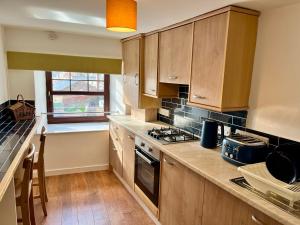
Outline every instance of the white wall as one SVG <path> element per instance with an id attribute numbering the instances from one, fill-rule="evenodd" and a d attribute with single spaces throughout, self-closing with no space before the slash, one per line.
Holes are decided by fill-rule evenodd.
<path id="1" fill-rule="evenodd" d="M 2 26 L 0 24 L 0 105 L 9 99 L 7 88 L 7 67 L 5 51 L 4 40 L 4 30 Z"/>
<path id="2" fill-rule="evenodd" d="M 108 169 L 109 159 L 109 131 L 104 131 L 90 132 L 68 133 L 52 134 L 48 134 L 46 139 L 45 156 L 45 163 L 46 175 L 58 175 L 62 174 L 83 172 Z M 39 136 L 37 135 L 33 138 L 33 143 L 37 146 L 39 146 Z"/>
<path id="3" fill-rule="evenodd" d="M 37 115 L 40 115 L 47 112 L 47 108 L 46 91 L 46 79 L 45 72 L 43 71 L 33 71 L 34 75 L 34 80 L 35 98 L 34 96 L 36 111 Z"/>
<path id="4" fill-rule="evenodd" d="M 35 98 L 34 76 L 34 75 L 33 71 L 27 70 L 13 70 L 9 69 L 7 74 L 8 76 L 8 90 L 10 98 L 11 99 L 16 99 L 16 98 L 18 94 L 22 94 L 25 99 L 28 100 L 34 100 Z"/>
<path id="5" fill-rule="evenodd" d="M 5 28 L 6 50 L 11 51 L 30 52 L 39 53 L 60 54 L 64 55 L 85 56 L 96 57 L 121 58 L 121 42 L 117 39 L 113 39 L 81 35 L 75 34 L 61 33 L 57 33 L 57 40 L 50 40 L 48 37 L 48 32 L 44 31 L 16 28 Z"/>
<path id="6" fill-rule="evenodd" d="M 254 67 L 250 100 L 250 108 L 248 116 L 247 127 L 272 134 L 295 140 L 300 142 L 300 48 L 300 31 L 299 27 L 300 15 L 300 3 L 289 6 L 263 11 L 259 21 L 259 25 L 257 43 Z"/>
<path id="7" fill-rule="evenodd" d="M 113 112 L 118 112 L 121 114 L 125 114 L 125 105 L 123 99 L 123 83 L 122 76 L 118 75 L 110 75 L 110 111 Z"/>

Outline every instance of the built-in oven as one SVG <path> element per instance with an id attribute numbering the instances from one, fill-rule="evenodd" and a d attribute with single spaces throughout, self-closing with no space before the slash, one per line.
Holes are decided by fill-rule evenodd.
<path id="1" fill-rule="evenodd" d="M 154 204 L 158 206 L 159 185 L 160 169 L 160 151 L 153 148 L 139 137 L 135 137 L 135 142 L 135 183 Z"/>

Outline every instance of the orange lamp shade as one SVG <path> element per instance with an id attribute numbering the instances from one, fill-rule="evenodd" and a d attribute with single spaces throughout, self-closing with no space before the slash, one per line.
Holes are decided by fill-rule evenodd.
<path id="1" fill-rule="evenodd" d="M 134 32 L 136 31 L 137 23 L 137 2 L 134 0 L 106 0 L 106 28 L 111 31 L 118 32 Z"/>

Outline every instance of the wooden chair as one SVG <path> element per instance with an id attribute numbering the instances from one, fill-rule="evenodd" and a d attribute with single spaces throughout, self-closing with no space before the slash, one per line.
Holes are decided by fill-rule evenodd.
<path id="1" fill-rule="evenodd" d="M 16 184 L 16 203 L 17 207 L 21 207 L 21 209 L 22 219 L 17 219 L 18 223 L 22 222 L 23 224 L 24 225 L 36 225 L 34 211 L 32 185 L 33 163 L 34 159 L 35 147 L 32 143 L 29 148 L 29 152 L 27 156 L 25 158 L 23 162 L 24 175 L 23 176 L 22 182 L 18 184 Z"/>
<path id="2" fill-rule="evenodd" d="M 46 136 L 46 131 L 45 127 L 42 127 L 40 138 L 40 148 L 38 152 L 36 152 L 34 162 L 33 169 L 36 170 L 37 170 L 38 176 L 38 182 L 33 184 L 33 186 L 37 186 L 39 189 L 39 195 L 34 196 L 35 200 L 37 198 L 41 199 L 41 203 L 44 215 L 45 216 L 47 216 L 46 202 L 48 202 L 48 198 L 46 190 L 45 171 L 44 159 L 44 155 Z"/>

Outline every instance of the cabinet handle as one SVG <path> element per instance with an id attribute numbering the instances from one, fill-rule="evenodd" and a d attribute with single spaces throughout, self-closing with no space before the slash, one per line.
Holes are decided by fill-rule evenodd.
<path id="1" fill-rule="evenodd" d="M 128 138 L 132 140 L 134 140 L 134 137 L 130 135 L 128 135 Z"/>
<path id="2" fill-rule="evenodd" d="M 156 90 L 154 89 L 149 90 L 152 92 L 156 92 Z"/>
<path id="3" fill-rule="evenodd" d="M 266 224 L 262 222 L 253 215 L 251 217 L 252 221 L 256 223 L 257 224 L 262 225 L 266 225 Z"/>
<path id="4" fill-rule="evenodd" d="M 206 97 L 198 95 L 194 95 L 191 97 L 198 99 L 206 99 Z"/>
<path id="5" fill-rule="evenodd" d="M 169 161 L 165 158 L 164 157 L 164 162 L 171 166 L 175 166 L 175 163 Z"/>
<path id="6" fill-rule="evenodd" d="M 177 76 L 170 76 L 168 77 L 170 80 L 174 80 L 178 78 Z"/>
<path id="7" fill-rule="evenodd" d="M 119 141 L 119 139 L 117 138 L 115 138 L 115 141 Z"/>
<path id="8" fill-rule="evenodd" d="M 137 86 L 139 85 L 139 80 L 136 78 L 138 78 L 138 74 L 137 73 L 134 75 L 136 87 Z"/>

